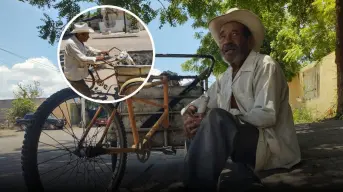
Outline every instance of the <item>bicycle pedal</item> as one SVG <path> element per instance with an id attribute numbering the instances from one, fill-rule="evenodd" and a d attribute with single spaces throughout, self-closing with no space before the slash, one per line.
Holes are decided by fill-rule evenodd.
<path id="1" fill-rule="evenodd" d="M 163 153 L 167 155 L 175 155 L 176 154 L 176 150 L 172 147 L 163 147 L 162 150 Z"/>

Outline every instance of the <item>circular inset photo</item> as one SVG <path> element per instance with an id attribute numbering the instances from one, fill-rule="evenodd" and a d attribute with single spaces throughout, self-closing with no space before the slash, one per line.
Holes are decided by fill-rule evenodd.
<path id="1" fill-rule="evenodd" d="M 93 102 L 106 103 L 120 102 L 136 94 L 144 85 L 150 76 L 150 72 L 154 65 L 155 53 L 153 39 L 146 25 L 134 14 L 129 11 L 119 7 L 118 6 L 98 6 L 85 10 L 72 19 L 65 28 L 60 38 L 58 49 L 58 58 L 59 66 L 68 85 L 79 95 Z"/>

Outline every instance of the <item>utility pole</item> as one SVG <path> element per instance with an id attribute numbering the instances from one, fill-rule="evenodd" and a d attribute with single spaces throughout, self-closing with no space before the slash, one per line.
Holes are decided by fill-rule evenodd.
<path id="1" fill-rule="evenodd" d="M 126 13 L 127 12 L 123 11 L 124 25 L 124 32 L 127 33 L 126 20 Z"/>

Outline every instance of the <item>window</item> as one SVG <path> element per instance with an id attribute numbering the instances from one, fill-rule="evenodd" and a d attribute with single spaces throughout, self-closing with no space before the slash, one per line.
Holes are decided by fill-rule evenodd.
<path id="1" fill-rule="evenodd" d="M 315 66 L 303 72 L 303 83 L 304 99 L 307 100 L 315 99 L 315 98 L 319 97 L 320 76 L 319 73 L 319 67 Z"/>

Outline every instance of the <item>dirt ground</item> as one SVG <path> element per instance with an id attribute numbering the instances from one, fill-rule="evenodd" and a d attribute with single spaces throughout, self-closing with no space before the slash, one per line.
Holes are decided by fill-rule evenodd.
<path id="1" fill-rule="evenodd" d="M 283 191 L 342 191 L 343 187 L 343 121 L 328 121 L 318 123 L 297 125 L 296 128 L 302 153 L 302 162 L 290 170 L 276 170 L 261 172 L 259 176 L 270 191 L 274 191 L 278 192 Z M 183 173 L 182 172 L 184 154 L 184 150 L 178 150 L 176 155 L 168 156 L 157 152 L 153 152 L 150 158 L 146 163 L 139 163 L 134 154 L 129 155 L 127 167 L 124 178 L 120 187 L 122 191 L 160 191 L 171 184 L 179 181 Z M 0 139 L 0 191 L 25 191 L 25 187 L 21 173 L 20 160 L 21 156 L 20 152 L 23 138 L 23 132 L 19 132 L 8 130 L 1 131 Z M 232 179 L 229 176 L 228 180 Z"/>

